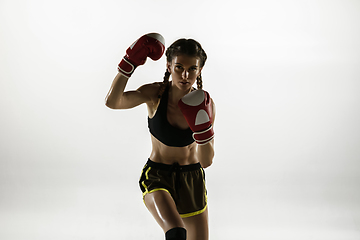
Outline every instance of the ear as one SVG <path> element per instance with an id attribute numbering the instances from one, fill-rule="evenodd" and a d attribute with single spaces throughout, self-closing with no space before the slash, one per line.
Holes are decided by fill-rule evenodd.
<path id="1" fill-rule="evenodd" d="M 202 66 L 199 70 L 198 77 L 201 73 L 203 68 Z"/>
<path id="2" fill-rule="evenodd" d="M 166 65 L 168 72 L 172 73 L 171 72 L 171 63 L 167 62 Z"/>

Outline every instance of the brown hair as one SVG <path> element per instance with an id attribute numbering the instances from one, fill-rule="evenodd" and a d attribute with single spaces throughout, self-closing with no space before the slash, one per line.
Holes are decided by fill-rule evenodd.
<path id="1" fill-rule="evenodd" d="M 167 49 L 165 53 L 166 57 L 168 63 L 171 63 L 174 57 L 181 55 L 185 55 L 197 57 L 200 59 L 200 69 L 204 66 L 207 59 L 207 56 L 200 43 L 192 39 L 185 39 L 183 38 L 176 41 Z M 165 90 L 169 82 L 170 73 L 167 69 L 164 76 L 164 78 L 163 83 L 159 90 L 158 96 L 160 99 Z M 201 73 L 197 78 L 197 87 L 198 89 L 202 89 L 202 80 Z"/>

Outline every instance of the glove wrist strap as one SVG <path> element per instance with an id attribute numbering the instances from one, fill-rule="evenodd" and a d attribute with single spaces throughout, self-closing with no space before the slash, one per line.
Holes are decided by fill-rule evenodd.
<path id="1" fill-rule="evenodd" d="M 135 66 L 124 57 L 120 63 L 119 63 L 118 67 L 118 71 L 121 73 L 125 76 L 129 78 L 132 74 L 136 68 L 136 66 Z"/>
<path id="2" fill-rule="evenodd" d="M 193 138 L 199 145 L 203 145 L 207 143 L 213 139 L 214 137 L 214 131 L 212 125 L 210 125 L 210 127 L 203 131 L 198 132 L 194 132 L 193 134 Z"/>

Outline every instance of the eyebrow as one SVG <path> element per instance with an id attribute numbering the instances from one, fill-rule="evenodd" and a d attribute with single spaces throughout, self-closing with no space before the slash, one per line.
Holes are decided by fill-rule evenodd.
<path id="1" fill-rule="evenodd" d="M 182 65 L 183 67 L 183 64 L 181 63 L 176 63 L 174 64 Z M 198 65 L 192 65 L 194 66 L 190 66 L 193 67 L 198 67 Z"/>

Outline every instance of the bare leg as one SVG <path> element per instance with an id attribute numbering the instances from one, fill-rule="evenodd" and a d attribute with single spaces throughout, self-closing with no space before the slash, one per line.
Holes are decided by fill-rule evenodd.
<path id="1" fill-rule="evenodd" d="M 208 210 L 207 208 L 204 212 L 198 215 L 192 217 L 184 218 L 183 219 L 184 224 L 187 231 L 187 240 L 208 240 L 209 236 L 208 221 Z"/>
<path id="2" fill-rule="evenodd" d="M 174 201 L 169 193 L 163 190 L 159 190 L 149 194 L 145 195 L 145 203 L 148 209 L 165 233 L 166 232 L 171 229 L 176 227 L 180 227 L 185 228 L 184 223 L 178 212 Z"/>

